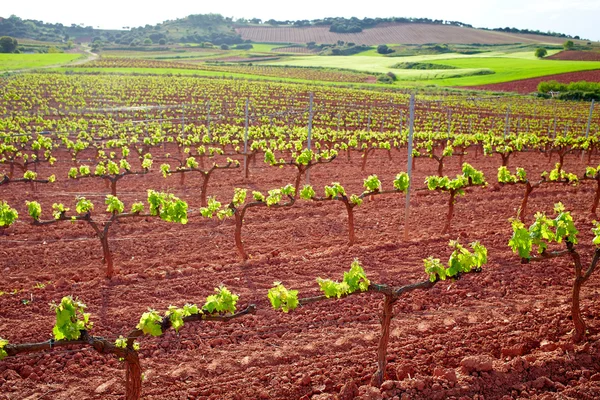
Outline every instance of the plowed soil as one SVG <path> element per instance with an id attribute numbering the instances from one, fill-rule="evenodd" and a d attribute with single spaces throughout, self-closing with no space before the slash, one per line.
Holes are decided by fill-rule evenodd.
<path id="1" fill-rule="evenodd" d="M 304 44 L 309 42 L 324 43 L 335 43 L 339 40 L 360 44 L 375 45 L 385 43 L 408 44 L 450 43 L 457 44 L 471 44 L 475 43 L 488 44 L 543 43 L 561 43 L 565 40 L 557 37 L 523 34 L 516 34 L 503 32 L 482 30 L 455 26 L 412 23 L 390 23 L 388 24 L 381 24 L 357 33 L 338 33 L 329 31 L 330 26 L 292 27 L 250 26 L 236 28 L 236 32 L 245 40 L 249 39 L 255 42 L 284 43 L 293 43 Z"/>
<path id="2" fill-rule="evenodd" d="M 523 265 L 506 245 L 512 232 L 508 219 L 516 213 L 524 187 L 493 185 L 500 159 L 469 153 L 464 160 L 483 170 L 491 183 L 488 188 L 473 188 L 457 201 L 451 234 L 440 235 L 447 211 L 447 195 L 419 190 L 412 193 L 408 240 L 403 240 L 405 197 L 385 194 L 358 207 L 355 216 L 357 244 L 347 246 L 347 217 L 342 203 L 298 203 L 290 209 L 251 209 L 246 216 L 243 237 L 252 260 L 240 262 L 233 241 L 234 222 L 205 220 L 198 217 L 200 179 L 189 176 L 182 188 L 177 177 L 163 178 L 157 170 L 149 175 L 125 177 L 118 185 L 119 196 L 128 206 L 135 200 L 145 200 L 147 188 L 170 190 L 187 200 L 194 216 L 185 227 L 153 219 L 125 220 L 112 227 L 110 244 L 120 274 L 110 281 L 104 278 L 99 243 L 88 226 L 66 222 L 48 227 L 30 226 L 24 201 L 39 200 L 48 219 L 52 202 L 63 202 L 74 209 L 74 194 L 83 194 L 94 201 L 97 215 L 103 213 L 104 184 L 89 180 L 65 180 L 70 162 L 39 170 L 40 174 L 55 173 L 61 180 L 53 185 L 38 185 L 37 191 L 16 184 L 0 187 L 0 197 L 19 209 L 20 221 L 0 236 L 1 290 L 19 292 L 0 296 L 0 336 L 16 343 L 49 340 L 55 317 L 47 304 L 74 294 L 87 304 L 94 323 L 93 334 L 113 339 L 131 330 L 148 307 L 164 312 L 170 304 L 200 303 L 221 283 L 240 295 L 239 310 L 251 302 L 257 305 L 257 313 L 225 323 L 189 323 L 177 334 L 172 330 L 160 338 L 142 338 L 143 399 L 350 399 L 413 398 L 417 399 L 474 398 L 594 399 L 600 396 L 599 294 L 600 278 L 595 274 L 582 289 L 582 310 L 589 329 L 588 341 L 580 345 L 571 344 L 570 293 L 574 272 L 568 259 L 556 259 L 540 264 Z M 265 294 L 275 280 L 300 291 L 301 298 L 319 294 L 315 277 L 339 279 L 355 257 L 359 258 L 372 282 L 399 285 L 425 280 L 422 259 L 433 255 L 446 261 L 450 253 L 448 240 L 459 238 L 462 243 L 480 240 L 489 250 L 489 263 L 482 272 L 439 284 L 427 291 L 412 292 L 396 302 L 388 355 L 387 381 L 381 389 L 367 386 L 375 369 L 382 297 L 371 293 L 308 305 L 288 314 L 271 310 Z M 117 360 L 88 349 L 61 349 L 47 353 L 18 356 L 0 361 L 0 399 L 119 399 L 124 397 L 124 365 Z M 369 158 L 366 171 L 360 172 L 360 158 L 341 156 L 329 165 L 317 165 L 311 172 L 311 182 L 318 188 L 337 180 L 351 193 L 362 192 L 362 179 L 376 172 L 387 189 L 396 173 L 406 169 L 406 155 L 395 152 L 391 161 L 384 152 Z M 551 212 L 554 203 L 561 200 L 572 212 L 581 234 L 578 247 L 586 264 L 592 259 L 590 211 L 595 185 L 587 181 L 578 186 L 549 185 L 532 192 L 528 222 L 535 210 Z M 251 177 L 245 181 L 240 170 L 216 172 L 208 192 L 227 203 L 235 186 L 264 191 L 293 181 L 295 169 L 268 167 L 260 162 L 251 168 Z M 511 167 L 523 166 L 531 178 L 554 165 L 546 157 L 530 153 L 511 159 Z M 422 188 L 425 176 L 435 173 L 438 164 L 428 159 L 417 159 L 414 189 Z M 583 172 L 579 155 L 566 159 L 566 171 Z M 445 172 L 452 176 L 461 170 L 457 156 L 446 163 Z"/>
<path id="3" fill-rule="evenodd" d="M 522 94 L 527 94 L 537 92 L 537 88 L 539 83 L 552 80 L 555 80 L 561 83 L 568 83 L 581 81 L 596 82 L 600 82 L 600 70 L 592 70 L 590 71 L 584 71 L 560 74 L 546 76 L 501 83 L 467 87 L 459 87 L 462 89 L 468 89 L 492 91 L 511 92 L 516 92 Z"/>
<path id="4" fill-rule="evenodd" d="M 586 51 L 570 50 L 562 51 L 551 56 L 546 57 L 547 59 L 558 60 L 588 61 L 600 61 L 600 52 L 594 51 Z"/>

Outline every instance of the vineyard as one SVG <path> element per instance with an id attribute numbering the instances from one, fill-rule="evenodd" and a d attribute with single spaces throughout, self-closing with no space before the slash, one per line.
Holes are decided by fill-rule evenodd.
<path id="1" fill-rule="evenodd" d="M 3 274 L 0 290 L 0 398 L 204 399 L 447 398 L 596 398 L 600 393 L 598 300 L 600 285 L 595 268 L 600 256 L 600 229 L 595 221 L 600 195 L 600 110 L 591 104 L 442 93 L 418 93 L 411 109 L 411 96 L 405 93 L 207 78 L 30 74 L 0 81 L 0 264 Z"/>
<path id="2" fill-rule="evenodd" d="M 225 65 L 215 64 L 183 62 L 175 62 L 155 60 L 119 58 L 103 58 L 101 59 L 92 61 L 76 66 L 83 68 L 146 68 L 179 69 L 187 69 L 264 76 L 319 81 L 344 82 L 375 82 L 375 77 L 366 73 L 342 71 L 330 69 L 309 68 L 257 65 L 237 65 L 229 64 Z M 250 63 L 258 61 L 277 60 L 277 58 L 262 57 L 257 59 L 251 59 L 231 60 L 232 61 L 243 61 Z M 231 61 L 223 58 L 222 62 Z"/>

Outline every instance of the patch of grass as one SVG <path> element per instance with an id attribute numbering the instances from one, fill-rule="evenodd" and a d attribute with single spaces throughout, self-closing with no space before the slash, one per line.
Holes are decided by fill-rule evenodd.
<path id="1" fill-rule="evenodd" d="M 600 69 L 600 62 L 590 62 L 528 59 L 524 58 L 492 57 L 490 58 L 474 58 L 450 59 L 439 62 L 459 68 L 487 68 L 493 70 L 496 74 L 485 76 L 472 76 L 468 78 L 449 78 L 436 82 L 436 84 L 446 86 L 465 86 L 480 85 L 492 83 L 497 83 L 562 73 L 578 71 Z"/>
<path id="2" fill-rule="evenodd" d="M 16 70 L 38 68 L 53 65 L 59 65 L 68 63 L 82 56 L 79 54 L 64 54 L 61 53 L 57 54 L 0 54 L 0 71 L 11 71 Z"/>
<path id="3" fill-rule="evenodd" d="M 387 56 L 377 53 L 376 47 L 374 47 L 372 48 L 359 53 L 352 55 L 355 57 L 379 57 L 383 58 Z"/>
<path id="4" fill-rule="evenodd" d="M 278 44 L 258 43 L 251 43 L 253 47 L 252 51 L 263 52 L 272 52 L 275 48 L 275 52 L 277 51 L 276 48 L 284 47 L 288 47 L 287 46 L 286 44 Z"/>
<path id="5" fill-rule="evenodd" d="M 299 66 L 319 67 L 346 69 L 361 71 L 376 74 L 385 74 L 392 71 L 397 77 L 398 81 L 411 80 L 409 81 L 438 79 L 461 76 L 477 73 L 481 68 L 456 69 L 440 71 L 441 70 L 400 70 L 393 68 L 396 60 L 386 57 L 372 57 L 366 56 L 362 57 L 348 56 L 303 56 L 299 57 L 289 57 L 283 60 L 269 62 L 268 64 L 280 65 Z M 436 56 L 427 56 L 411 57 L 406 61 L 419 62 L 439 58 L 444 56 L 438 55 Z M 465 57 L 461 55 L 455 55 L 458 57 Z"/>

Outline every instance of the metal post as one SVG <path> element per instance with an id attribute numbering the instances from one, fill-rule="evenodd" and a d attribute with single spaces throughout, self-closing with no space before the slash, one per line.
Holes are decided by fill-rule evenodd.
<path id="1" fill-rule="evenodd" d="M 449 139 L 451 135 L 451 131 L 452 117 L 452 112 L 450 108 L 448 108 L 448 126 L 447 138 Z"/>
<path id="2" fill-rule="evenodd" d="M 370 132 L 371 122 L 371 115 L 372 109 L 370 106 L 369 111 L 367 123 L 367 131 Z"/>
<path id="3" fill-rule="evenodd" d="M 589 135 L 591 124 L 594 109 L 595 101 L 596 100 L 592 100 L 590 108 L 590 110 L 587 124 L 586 131 L 586 138 L 590 137 L 589 136 Z"/>
<path id="4" fill-rule="evenodd" d="M 185 104 L 182 104 L 182 123 L 181 121 L 182 127 L 182 136 L 185 132 Z"/>
<path id="5" fill-rule="evenodd" d="M 211 136 L 210 127 L 210 101 L 211 100 L 207 101 L 207 128 L 209 140 L 212 140 Z"/>
<path id="6" fill-rule="evenodd" d="M 148 108 L 146 108 L 146 115 L 145 119 L 146 119 L 145 123 L 146 129 L 146 134 L 148 137 L 149 133 L 149 121 L 150 121 Z"/>
<path id="7" fill-rule="evenodd" d="M 311 151 L 311 137 L 312 133 L 313 113 L 313 92 L 310 93 L 309 102 L 309 117 L 308 122 L 307 143 L 307 149 Z M 309 169 L 306 173 L 306 183 L 310 185 L 310 171 Z"/>
<path id="8" fill-rule="evenodd" d="M 414 124 L 415 102 L 415 96 L 413 92 L 410 98 L 410 108 L 408 142 L 408 160 L 407 171 L 409 178 L 409 184 L 406 193 L 405 213 L 404 232 L 404 240 L 408 240 L 409 234 L 408 224 L 409 220 L 410 202 L 410 194 L 412 178 L 412 164 L 413 138 Z"/>
<path id="9" fill-rule="evenodd" d="M 586 140 L 589 136 L 589 135 L 591 124 L 594 108 L 595 101 L 593 99 L 591 103 L 590 110 L 587 124 L 586 131 Z M 585 151 L 586 150 L 582 151 L 582 162 L 583 160 L 585 152 Z"/>
<path id="10" fill-rule="evenodd" d="M 247 97 L 245 105 L 245 115 L 244 136 L 244 170 L 245 178 L 248 178 L 247 174 L 248 152 L 248 144 L 249 110 L 249 100 Z"/>
<path id="11" fill-rule="evenodd" d="M 507 108 L 506 119 L 505 124 L 504 135 L 504 139 L 510 132 L 510 125 L 509 127 L 510 121 L 510 104 Z"/>

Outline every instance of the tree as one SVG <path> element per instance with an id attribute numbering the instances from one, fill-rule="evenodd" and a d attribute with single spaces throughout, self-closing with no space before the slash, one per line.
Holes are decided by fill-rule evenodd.
<path id="1" fill-rule="evenodd" d="M 535 50 L 535 53 L 534 53 L 537 58 L 542 58 L 546 56 L 547 55 L 547 51 L 545 48 L 541 47 Z"/>
<path id="2" fill-rule="evenodd" d="M 10 53 L 14 52 L 17 48 L 18 43 L 17 40 L 9 36 L 4 36 L 0 37 L 0 52 L 3 53 Z"/>
<path id="3" fill-rule="evenodd" d="M 568 40 L 563 43 L 563 48 L 566 50 L 572 50 L 574 47 L 574 42 L 572 40 Z"/>
<path id="4" fill-rule="evenodd" d="M 394 50 L 389 48 L 387 45 L 383 44 L 377 47 L 377 53 L 382 54 L 388 54 L 394 52 Z"/>

